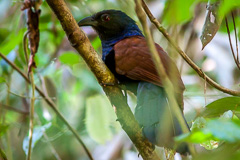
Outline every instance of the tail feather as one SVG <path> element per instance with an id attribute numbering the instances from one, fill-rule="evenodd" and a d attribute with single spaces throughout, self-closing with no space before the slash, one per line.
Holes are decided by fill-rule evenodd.
<path id="1" fill-rule="evenodd" d="M 181 129 L 180 125 L 177 119 L 171 111 L 166 94 L 163 88 L 155 85 L 151 83 L 144 82 L 140 82 L 138 86 L 137 93 L 137 105 L 135 111 L 135 116 L 140 125 L 143 126 L 143 133 L 149 141 L 158 146 L 170 148 L 173 148 L 174 144 L 173 137 L 179 135 L 183 133 Z M 178 152 L 183 153 L 188 152 L 188 149 L 186 145 L 181 144 L 177 149 Z"/>

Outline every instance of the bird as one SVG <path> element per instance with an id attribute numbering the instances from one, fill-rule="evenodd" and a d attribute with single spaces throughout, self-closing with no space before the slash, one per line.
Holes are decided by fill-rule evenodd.
<path id="1" fill-rule="evenodd" d="M 119 84 L 123 85 L 125 89 L 136 95 L 137 99 L 137 104 L 135 108 L 135 117 L 142 129 L 143 135 L 153 144 L 162 147 L 173 149 L 182 154 L 188 153 L 189 151 L 187 146 L 184 142 L 175 148 L 174 137 L 182 134 L 183 132 L 178 121 L 178 120 L 171 110 L 167 96 L 163 86 L 162 79 L 158 74 L 151 56 L 146 39 L 135 21 L 125 13 L 119 10 L 109 9 L 111 10 L 103 10 L 83 19 L 78 22 L 78 27 L 87 26 L 91 26 L 97 33 L 101 41 L 102 49 L 102 59 L 106 65 L 118 80 Z M 162 63 L 165 71 L 173 85 L 174 89 L 174 95 L 180 108 L 182 111 L 182 116 L 184 117 L 183 112 L 183 93 L 185 88 L 179 72 L 174 62 L 168 55 L 156 42 L 155 45 Z M 187 126 L 185 118 L 184 119 Z"/>

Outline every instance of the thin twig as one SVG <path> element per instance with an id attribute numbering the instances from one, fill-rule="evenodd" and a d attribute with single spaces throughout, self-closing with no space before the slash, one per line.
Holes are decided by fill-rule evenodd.
<path id="1" fill-rule="evenodd" d="M 18 97 L 27 99 L 31 99 L 31 97 L 22 95 L 20 95 L 11 91 L 8 92 L 13 95 Z M 39 99 L 40 100 L 45 98 L 42 97 L 35 97 L 35 100 Z M 48 97 L 51 98 L 53 100 L 57 99 L 55 98 L 57 97 Z"/>
<path id="2" fill-rule="evenodd" d="M 77 134 L 76 130 L 72 128 L 72 127 L 63 116 L 59 111 L 56 106 L 49 97 L 47 97 L 36 85 L 35 88 L 37 91 L 44 99 L 47 103 L 53 110 L 57 115 L 69 129 L 78 141 L 83 147 L 89 158 L 90 159 L 92 160 L 93 159 L 92 156 L 87 148 L 83 142 L 78 134 Z M 1 53 L 0 52 L 0 57 L 2 58 L 14 69 L 24 78 L 24 80 L 30 84 L 31 84 L 31 83 L 27 76 L 13 63 L 6 58 L 6 56 L 5 56 Z"/>
<path id="3" fill-rule="evenodd" d="M 209 84 L 215 88 L 225 93 L 236 96 L 240 96 L 240 91 L 231 90 L 220 85 L 213 80 L 209 77 L 193 62 L 187 55 L 173 40 L 169 35 L 165 28 L 164 28 L 152 14 L 151 12 L 145 3 L 144 0 L 142 0 L 143 7 L 151 22 L 154 23 L 157 28 L 165 37 L 176 50 L 189 65 L 198 73 L 198 75 L 204 79 L 206 78 L 206 80 L 208 83 Z"/>
<path id="4" fill-rule="evenodd" d="M 27 160 L 30 160 L 31 159 L 32 145 L 33 134 L 34 120 L 34 110 L 35 94 L 35 87 L 34 80 L 33 69 L 30 74 L 31 82 L 32 90 L 32 94 L 30 108 L 30 121 L 29 136 L 29 144 L 28 151 Z"/>
<path id="5" fill-rule="evenodd" d="M 239 56 L 238 41 L 236 27 L 235 20 L 233 12 L 231 13 L 232 15 L 233 23 L 234 27 L 235 39 L 236 46 L 237 56 L 237 58 L 235 54 L 233 56 L 236 64 L 239 70 L 240 70 L 240 65 Z"/>
<path id="6" fill-rule="evenodd" d="M 228 34 L 229 41 L 232 54 L 235 62 L 239 70 L 240 70 L 240 66 L 235 56 L 235 55 L 232 43 L 231 39 L 230 30 L 229 29 L 227 17 L 225 18 L 226 26 Z"/>
<path id="7" fill-rule="evenodd" d="M 146 38 L 149 48 L 151 52 L 152 59 L 156 67 L 155 67 L 159 76 L 160 76 L 163 83 L 163 86 L 167 94 L 167 98 L 168 97 L 171 109 L 175 115 L 179 122 L 182 129 L 184 133 L 189 133 L 189 130 L 186 124 L 181 112 L 178 104 L 174 95 L 174 89 L 172 83 L 169 79 L 164 69 L 163 63 L 162 62 L 159 57 L 158 52 L 155 46 L 155 44 L 151 35 L 150 30 L 148 27 L 146 19 L 146 16 L 142 8 L 142 1 L 140 0 L 135 0 L 136 6 L 136 12 L 140 21 L 142 24 L 143 28 Z M 194 147 L 190 145 L 189 144 L 189 148 L 192 154 L 194 155 L 195 153 Z"/>

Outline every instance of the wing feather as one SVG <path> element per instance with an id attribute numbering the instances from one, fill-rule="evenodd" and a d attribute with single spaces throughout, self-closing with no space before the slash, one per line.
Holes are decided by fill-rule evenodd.
<path id="1" fill-rule="evenodd" d="M 144 81 L 152 83 L 159 86 L 162 86 L 162 82 L 161 77 L 159 77 L 155 68 L 154 62 L 152 60 L 150 52 L 145 38 L 140 36 L 133 36 L 135 37 L 130 37 L 125 39 L 118 42 L 114 45 L 115 59 L 115 64 L 116 64 L 115 68 L 117 73 L 121 75 L 125 75 L 127 77 L 134 80 Z M 175 64 L 170 58 L 164 50 L 157 44 L 155 44 L 160 58 L 163 64 L 165 70 L 174 86 L 176 94 L 182 95 L 183 92 L 185 88 L 183 82 L 182 82 L 180 74 Z M 182 101 L 182 97 L 181 100 L 178 101 Z"/>

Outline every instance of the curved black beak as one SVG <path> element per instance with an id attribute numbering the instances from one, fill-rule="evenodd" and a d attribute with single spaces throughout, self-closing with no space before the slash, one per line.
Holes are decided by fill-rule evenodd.
<path id="1" fill-rule="evenodd" d="M 95 20 L 94 20 L 92 16 L 88 16 L 90 17 L 87 17 L 79 21 L 78 24 L 80 26 L 97 26 L 98 22 Z"/>

